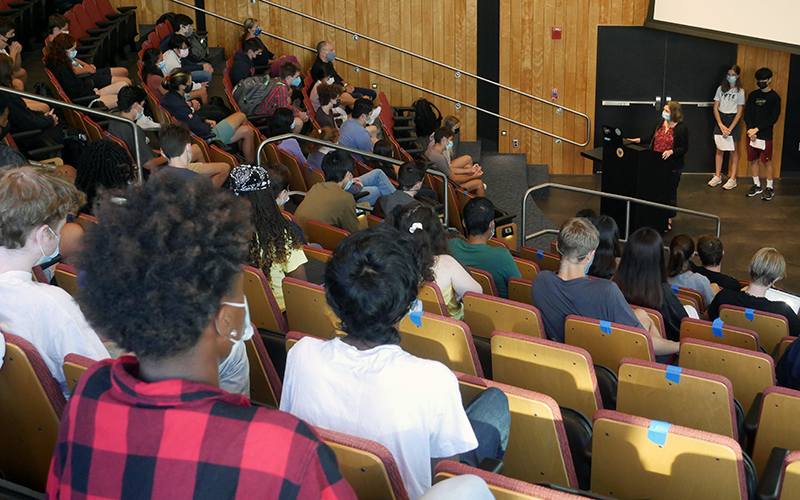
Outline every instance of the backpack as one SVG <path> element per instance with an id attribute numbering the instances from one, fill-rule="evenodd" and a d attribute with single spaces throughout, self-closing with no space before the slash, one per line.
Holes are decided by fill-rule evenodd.
<path id="1" fill-rule="evenodd" d="M 279 79 L 272 79 L 267 76 L 253 76 L 244 79 L 235 86 L 232 92 L 232 96 L 242 112 L 246 115 L 253 115 L 257 107 L 263 103 L 263 102 L 277 86 L 282 84 Z M 264 110 L 264 114 L 271 114 L 271 110 Z"/>
<path id="2" fill-rule="evenodd" d="M 188 38 L 190 47 L 189 51 L 188 60 L 193 63 L 198 63 L 206 61 L 208 53 L 208 42 L 206 37 L 199 36 L 196 31 Z"/>
<path id="3" fill-rule="evenodd" d="M 437 107 L 427 100 L 422 97 L 413 104 L 415 115 L 414 119 L 417 135 L 421 137 L 429 137 L 434 131 L 441 126 L 442 117 Z"/>

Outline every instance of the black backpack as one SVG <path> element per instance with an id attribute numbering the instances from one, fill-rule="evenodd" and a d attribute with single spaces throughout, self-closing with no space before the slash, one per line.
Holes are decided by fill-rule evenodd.
<path id="1" fill-rule="evenodd" d="M 415 116 L 414 119 L 417 135 L 421 137 L 428 137 L 437 129 L 441 126 L 442 117 L 437 107 L 423 97 L 414 103 Z"/>

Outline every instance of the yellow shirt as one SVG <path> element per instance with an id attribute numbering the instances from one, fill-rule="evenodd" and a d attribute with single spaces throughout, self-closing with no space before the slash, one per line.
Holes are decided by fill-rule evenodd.
<path id="1" fill-rule="evenodd" d="M 292 272 L 308 261 L 302 248 L 296 249 L 287 246 L 287 259 L 285 263 L 273 263 L 270 269 L 269 277 L 270 286 L 277 303 L 281 311 L 285 311 L 285 305 L 282 287 L 282 281 L 286 274 Z"/>
<path id="2" fill-rule="evenodd" d="M 443 298 L 451 318 L 464 321 L 464 312 L 463 303 L 459 303 L 456 298 L 456 295 L 452 283 L 445 289 L 441 290 Z"/>

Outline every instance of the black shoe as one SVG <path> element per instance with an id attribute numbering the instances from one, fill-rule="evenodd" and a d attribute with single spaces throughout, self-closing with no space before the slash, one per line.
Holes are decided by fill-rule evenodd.
<path id="1" fill-rule="evenodd" d="M 762 196 L 762 200 L 766 201 L 770 201 L 773 199 L 774 195 L 774 189 L 772 188 L 767 187 L 764 192 Z"/>
<path id="2" fill-rule="evenodd" d="M 749 197 L 753 197 L 761 193 L 762 193 L 762 187 L 760 186 L 753 185 L 745 194 Z"/>

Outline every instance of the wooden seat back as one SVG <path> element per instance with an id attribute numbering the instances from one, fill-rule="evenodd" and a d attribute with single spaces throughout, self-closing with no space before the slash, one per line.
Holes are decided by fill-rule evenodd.
<path id="1" fill-rule="evenodd" d="M 483 294 L 496 297 L 499 295 L 493 277 L 489 272 L 475 268 L 467 267 L 473 279 L 481 285 L 483 292 Z"/>
<path id="2" fill-rule="evenodd" d="M 530 247 L 522 246 L 520 252 L 520 256 L 524 259 L 531 261 L 537 264 L 541 270 L 546 270 L 554 272 L 558 272 L 560 268 L 560 259 L 558 255 L 553 253 L 548 252 Z"/>
<path id="3" fill-rule="evenodd" d="M 96 362 L 95 360 L 78 354 L 71 353 L 64 357 L 63 369 L 67 383 L 68 388 L 71 393 L 74 389 L 79 379 L 84 372 Z"/>
<path id="4" fill-rule="evenodd" d="M 78 273 L 76 269 L 66 264 L 58 263 L 55 268 L 55 272 L 54 272 L 58 286 L 66 291 L 74 298 L 76 297 L 81 288 L 78 282 Z"/>
<path id="5" fill-rule="evenodd" d="M 348 231 L 311 219 L 306 222 L 306 232 L 308 236 L 308 241 L 312 243 L 317 243 L 327 250 L 333 251 L 341 240 L 342 240 L 351 234 Z"/>
<path id="6" fill-rule="evenodd" d="M 463 297 L 464 313 L 464 320 L 469 326 L 474 336 L 490 339 L 494 330 L 500 330 L 518 333 L 539 338 L 546 338 L 540 312 L 534 306 L 496 297 L 471 292 L 467 292 Z"/>
<path id="7" fill-rule="evenodd" d="M 424 311 L 428 313 L 434 314 L 446 317 L 450 316 L 446 303 L 445 304 L 440 288 L 433 282 L 425 282 L 421 287 L 418 294 L 418 299 L 422 302 Z"/>
<path id="8" fill-rule="evenodd" d="M 763 347 L 768 353 L 772 353 L 784 337 L 789 336 L 789 330 L 787 321 L 785 317 L 778 314 L 771 313 L 729 305 L 722 305 L 719 309 L 719 317 L 726 323 L 736 327 L 748 329 L 756 332 Z"/>
<path id="9" fill-rule="evenodd" d="M 514 257 L 514 260 L 521 275 L 522 279 L 532 281 L 538 273 L 540 269 L 538 265 L 532 261 L 526 260 L 520 257 Z"/>
<path id="10" fill-rule="evenodd" d="M 288 326 L 272 291 L 269 281 L 261 270 L 251 266 L 243 265 L 244 277 L 244 294 L 248 301 L 251 320 L 255 325 L 257 329 L 267 329 L 284 333 L 288 332 Z"/>
<path id="11" fill-rule="evenodd" d="M 517 278 L 510 278 L 508 284 L 509 296 L 509 300 L 530 305 L 535 305 L 532 296 L 532 280 Z"/>
<path id="12" fill-rule="evenodd" d="M 326 302 L 325 291 L 322 286 L 287 277 L 282 282 L 288 327 L 289 329 L 327 339 L 335 338 L 340 322 Z"/>
<path id="13" fill-rule="evenodd" d="M 618 374 L 619 364 L 622 359 L 627 357 L 649 361 L 655 361 L 655 356 L 651 339 L 646 331 L 638 328 L 573 315 L 569 315 L 565 322 L 565 343 L 571 345 L 582 348 L 588 351 L 595 363 L 606 367 Z"/>
<path id="14" fill-rule="evenodd" d="M 755 438 L 752 457 L 757 473 L 760 477 L 767 463 L 770 453 L 775 446 L 789 450 L 800 450 L 800 430 L 797 425 L 797 417 L 800 413 L 800 391 L 778 387 L 769 387 L 764 390 L 759 420 Z"/>
<path id="15" fill-rule="evenodd" d="M 483 377 L 483 371 L 480 364 L 469 327 L 463 322 L 450 318 L 428 313 L 413 313 L 406 316 L 399 324 L 401 339 L 400 345 L 405 351 L 422 358 L 436 360 L 446 365 L 452 370 Z"/>
<path id="16" fill-rule="evenodd" d="M 248 360 L 250 367 L 250 394 L 249 399 L 256 402 L 274 407 L 279 408 L 282 389 L 282 384 L 275 368 L 267 352 L 260 335 L 256 332 L 252 338 L 245 342 Z"/>
<path id="17" fill-rule="evenodd" d="M 747 350 L 756 351 L 760 351 L 760 340 L 758 334 L 753 331 L 724 324 L 720 318 L 718 323 L 691 318 L 683 318 L 681 324 L 680 339 L 692 338 L 709 342 L 718 343 Z"/>

